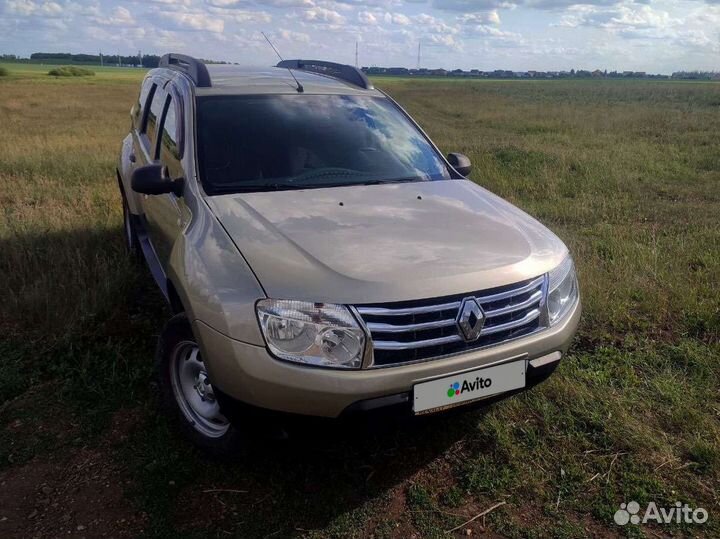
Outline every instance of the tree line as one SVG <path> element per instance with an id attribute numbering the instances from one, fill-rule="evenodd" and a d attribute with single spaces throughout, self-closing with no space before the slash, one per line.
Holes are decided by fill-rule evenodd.
<path id="1" fill-rule="evenodd" d="M 113 55 L 87 54 L 55 53 L 38 52 L 30 55 L 30 60 L 41 62 L 43 61 L 92 64 L 118 65 L 151 68 L 158 67 L 161 56 L 156 55 L 135 55 L 131 56 Z"/>

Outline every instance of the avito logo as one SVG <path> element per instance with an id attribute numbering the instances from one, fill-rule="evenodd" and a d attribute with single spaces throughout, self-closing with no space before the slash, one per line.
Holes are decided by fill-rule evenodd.
<path id="1" fill-rule="evenodd" d="M 481 389 L 489 388 L 493 381 L 489 378 L 476 377 L 475 381 L 470 381 L 464 380 L 461 385 L 458 381 L 451 384 L 447 391 L 448 398 L 468 392 L 472 392 Z"/>

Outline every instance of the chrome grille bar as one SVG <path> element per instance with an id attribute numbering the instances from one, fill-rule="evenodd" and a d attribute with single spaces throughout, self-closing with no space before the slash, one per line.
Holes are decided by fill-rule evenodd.
<path id="1" fill-rule="evenodd" d="M 527 308 L 540 301 L 542 297 L 542 290 L 537 290 L 529 299 L 520 303 L 511 305 L 493 310 L 488 310 L 484 311 L 486 318 L 491 318 L 511 313 Z"/>
<path id="2" fill-rule="evenodd" d="M 444 327 L 454 325 L 456 322 L 455 318 L 436 321 L 403 325 L 397 325 L 382 323 L 367 323 L 366 325 L 369 331 L 374 332 L 388 332 L 395 333 L 415 331 Z"/>
<path id="3" fill-rule="evenodd" d="M 450 336 L 432 339 L 410 342 L 386 341 L 374 341 L 374 348 L 377 350 L 406 350 L 446 344 L 463 340 L 459 335 L 455 334 Z"/>
<path id="4" fill-rule="evenodd" d="M 494 334 L 500 332 L 510 330 L 524 325 L 536 319 L 540 316 L 540 309 L 536 309 L 529 312 L 521 319 L 512 321 L 494 326 L 484 327 L 481 332 L 481 336 Z"/>
<path id="5" fill-rule="evenodd" d="M 485 303 L 489 303 L 517 296 L 528 292 L 542 285 L 544 281 L 544 275 L 535 279 L 523 287 L 499 293 L 485 296 L 477 296 L 476 298 L 481 304 Z"/>
<path id="6" fill-rule="evenodd" d="M 456 301 L 448 303 L 416 307 L 395 309 L 387 308 L 361 307 L 357 307 L 357 311 L 362 315 L 385 316 L 397 316 L 421 314 L 453 309 L 457 309 L 461 306 L 461 301 Z"/>

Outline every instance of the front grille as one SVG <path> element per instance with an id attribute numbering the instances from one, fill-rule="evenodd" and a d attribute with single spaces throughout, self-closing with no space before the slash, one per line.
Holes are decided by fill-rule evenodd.
<path id="1" fill-rule="evenodd" d="M 371 305 L 356 305 L 357 309 L 372 337 L 374 350 L 374 366 L 387 366 L 431 359 L 494 345 L 530 334 L 542 328 L 541 316 L 545 286 L 545 275 L 537 278 L 506 286 L 475 292 L 439 298 Z M 470 342 L 465 341 L 458 328 L 456 321 L 463 298 L 474 297 L 482 307 L 486 319 L 479 338 Z"/>

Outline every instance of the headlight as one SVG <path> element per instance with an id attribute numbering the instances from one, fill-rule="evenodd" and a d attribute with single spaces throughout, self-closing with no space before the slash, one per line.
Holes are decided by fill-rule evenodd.
<path id="1" fill-rule="evenodd" d="M 342 368 L 360 368 L 365 347 L 365 334 L 349 310 L 345 306 L 299 301 L 266 299 L 258 302 L 257 313 L 262 331 L 271 352 L 279 358 L 295 362 L 327 367 Z"/>
<path id="2" fill-rule="evenodd" d="M 547 306 L 549 322 L 551 326 L 564 317 L 577 300 L 579 295 L 578 286 L 574 265 L 570 256 L 567 256 L 562 263 L 549 273 L 549 280 Z"/>

